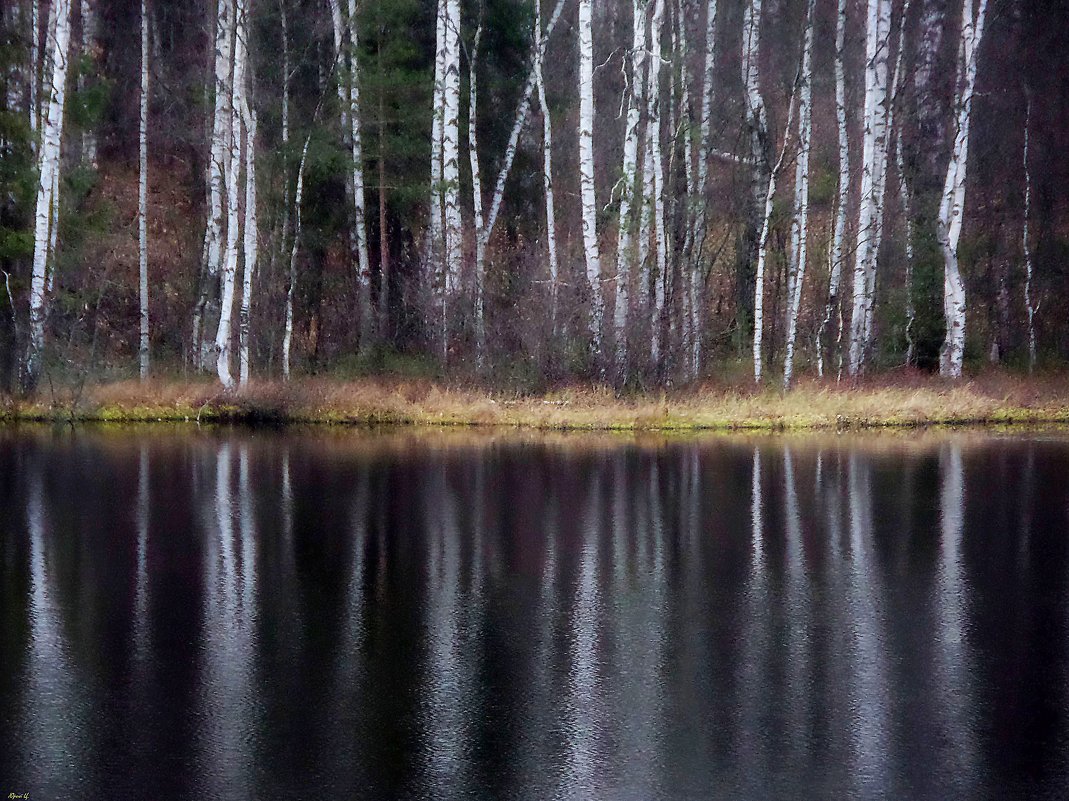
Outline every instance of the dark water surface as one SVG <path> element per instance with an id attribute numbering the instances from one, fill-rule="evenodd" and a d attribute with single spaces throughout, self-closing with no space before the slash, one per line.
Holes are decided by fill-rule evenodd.
<path id="1" fill-rule="evenodd" d="M 956 434 L 673 440 L 391 433 L 5 429 L 0 434 L 0 797 L 28 791 L 31 799 L 487 799 L 1064 798 L 1069 794 L 1069 436 Z"/>

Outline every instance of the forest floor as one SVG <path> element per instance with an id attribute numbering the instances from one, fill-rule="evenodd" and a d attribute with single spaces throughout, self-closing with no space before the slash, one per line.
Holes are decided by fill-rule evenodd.
<path id="1" fill-rule="evenodd" d="M 288 383 L 261 380 L 238 392 L 226 393 L 210 380 L 122 381 L 89 385 L 80 390 L 48 388 L 32 398 L 0 397 L 0 420 L 144 422 L 156 421 L 239 422 L 254 424 L 314 423 L 367 425 L 502 426 L 562 430 L 632 430 L 637 431 L 842 429 L 939 425 L 1069 423 L 1069 373 L 1047 373 L 1033 377 L 995 369 L 954 383 L 913 371 L 879 375 L 857 383 L 802 379 L 790 393 L 739 383 L 706 382 L 664 391 L 618 394 L 606 387 L 572 385 L 539 394 L 518 394 L 412 378 L 365 378 L 361 379 L 301 378 Z"/>

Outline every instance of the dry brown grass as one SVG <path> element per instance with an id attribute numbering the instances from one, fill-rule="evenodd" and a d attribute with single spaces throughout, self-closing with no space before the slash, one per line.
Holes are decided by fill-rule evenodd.
<path id="1" fill-rule="evenodd" d="M 552 429 L 623 430 L 768 429 L 833 429 L 940 424 L 1069 422 L 1069 382 L 1065 373 L 1026 378 L 999 371 L 960 382 L 947 382 L 912 372 L 879 377 L 855 384 L 803 380 L 791 393 L 716 382 L 650 395 L 618 395 L 608 388 L 576 385 L 537 396 L 516 396 L 423 380 L 378 378 L 347 381 L 311 377 L 291 382 L 260 381 L 239 392 L 225 393 L 211 380 L 182 381 L 118 382 L 88 387 L 77 404 L 54 402 L 45 397 L 27 400 L 7 399 L 7 417 L 21 419 L 73 419 L 123 422 L 165 420 L 237 421 L 256 422 L 504 426 Z"/>

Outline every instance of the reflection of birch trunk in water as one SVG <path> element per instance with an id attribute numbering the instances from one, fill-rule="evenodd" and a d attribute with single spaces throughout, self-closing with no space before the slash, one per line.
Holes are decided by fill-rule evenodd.
<path id="1" fill-rule="evenodd" d="M 602 478 L 600 464 L 591 473 L 588 504 L 580 522 L 583 532 L 579 566 L 573 603 L 569 648 L 569 666 L 567 688 L 568 737 L 566 759 L 569 784 L 562 795 L 573 796 L 586 788 L 596 787 L 596 773 L 601 760 L 599 745 L 601 721 L 598 711 L 599 699 L 598 671 L 599 621 L 601 602 L 598 584 L 598 552 L 601 535 L 600 518 L 602 506 Z"/>
<path id="2" fill-rule="evenodd" d="M 148 655 L 149 612 L 148 605 L 148 578 L 147 555 L 150 515 L 149 473 L 150 465 L 147 447 L 143 444 L 140 449 L 136 516 L 137 530 L 137 546 L 135 592 L 135 605 L 133 621 L 134 652 L 138 665 L 144 665 Z"/>
<path id="3" fill-rule="evenodd" d="M 967 640 L 968 614 L 967 583 L 962 549 L 965 526 L 965 486 L 962 454 L 960 444 L 953 442 L 944 446 L 940 455 L 940 537 L 939 564 L 934 598 L 937 629 L 934 633 L 935 661 L 933 675 L 939 697 L 937 707 L 947 713 L 942 725 L 940 742 L 946 744 L 946 758 L 958 767 L 955 777 L 958 782 L 971 779 L 976 773 L 977 744 L 972 737 L 973 729 L 970 720 L 974 705 L 970 678 L 972 669 Z M 958 787 L 966 797 L 976 794 L 968 792 L 968 787 Z"/>
<path id="4" fill-rule="evenodd" d="M 852 634 L 849 650 L 853 663 L 849 675 L 853 677 L 850 700 L 853 774 L 861 785 L 857 790 L 860 795 L 868 796 L 887 787 L 889 723 L 886 716 L 889 706 L 886 655 L 883 651 L 879 595 L 882 587 L 873 558 L 873 508 L 871 488 L 871 467 L 862 456 L 851 454 L 849 461 L 849 530 L 850 548 L 847 587 L 848 619 Z"/>
<path id="5" fill-rule="evenodd" d="M 426 745 L 427 763 L 424 767 L 435 796 L 443 796 L 465 777 L 456 774 L 470 729 L 463 713 L 465 697 L 463 656 L 461 652 L 462 617 L 461 571 L 458 535 L 447 479 L 447 467 L 445 461 L 437 461 L 426 468 L 434 474 L 427 483 L 423 498 L 425 529 L 429 547 L 428 564 L 429 578 L 427 591 L 425 631 L 428 653 L 426 686 L 430 697 L 426 734 L 430 741 Z"/>
<path id="6" fill-rule="evenodd" d="M 38 455 L 29 465 L 26 515 L 29 541 L 28 645 L 25 671 L 27 677 L 25 723 L 26 729 L 25 748 L 29 764 L 35 765 L 49 783 L 44 789 L 71 788 L 85 773 L 85 746 L 75 734 L 85 731 L 87 711 L 79 695 L 80 681 L 75 673 L 71 650 L 63 631 L 62 608 L 55 579 L 57 552 L 49 553 L 48 542 L 52 529 L 48 519 L 43 464 Z"/>

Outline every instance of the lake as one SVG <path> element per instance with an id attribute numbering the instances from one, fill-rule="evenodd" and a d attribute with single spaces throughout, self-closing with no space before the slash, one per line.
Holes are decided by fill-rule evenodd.
<path id="1" fill-rule="evenodd" d="M 119 429 L 3 428 L 0 433 L 0 794 L 29 793 L 30 799 L 502 799 L 1065 798 L 1069 787 L 1069 434 L 968 432 L 680 438 L 315 429 L 280 431 L 157 427 Z"/>

